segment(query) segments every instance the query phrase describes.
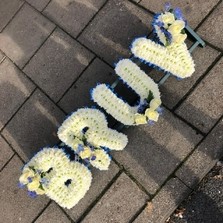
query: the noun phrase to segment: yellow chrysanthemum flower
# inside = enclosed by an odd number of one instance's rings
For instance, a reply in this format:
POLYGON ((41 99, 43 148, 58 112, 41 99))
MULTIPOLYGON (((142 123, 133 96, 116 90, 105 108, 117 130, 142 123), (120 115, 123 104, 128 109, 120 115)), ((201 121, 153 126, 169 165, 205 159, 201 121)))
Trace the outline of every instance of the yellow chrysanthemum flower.
POLYGON ((150 120, 157 122, 158 121, 159 113, 156 111, 150 108, 148 108, 147 110, 146 108, 145 114, 149 119, 150 120))
POLYGON ((175 20, 177 21, 173 21, 175 22, 169 26, 168 30, 171 34, 172 36, 178 34, 180 34, 181 30, 185 27, 185 22, 181 20, 175 20))
POLYGON ((138 113, 136 114, 135 115, 135 122, 137 125, 142 124, 146 124, 147 122, 146 116, 138 113))
POLYGON ((29 183, 28 178, 30 177, 34 177, 35 174, 34 171, 28 168, 26 169, 25 169, 19 179, 19 182, 23 184, 25 184, 29 183))
POLYGON ((82 159, 85 159, 90 157, 92 153, 91 149, 88 147, 84 147, 84 151, 81 151, 80 154, 79 154, 82 159))
POLYGON ((161 104, 162 103, 160 99, 154 98, 156 99, 151 100, 150 104, 150 108, 154 110, 156 110, 161 104))
POLYGON ((175 20, 174 15, 172 13, 168 12, 164 13, 166 14, 161 15, 161 21, 162 19, 163 23, 168 24, 172 24, 175 20))
POLYGON ((36 176, 32 178, 32 182, 28 184, 27 185, 28 190, 31 191, 35 191, 39 188, 40 184, 40 177, 41 176, 37 175, 36 176))
POLYGON ((38 187, 35 191, 38 195, 42 195, 45 194, 45 191, 39 188, 38 187))

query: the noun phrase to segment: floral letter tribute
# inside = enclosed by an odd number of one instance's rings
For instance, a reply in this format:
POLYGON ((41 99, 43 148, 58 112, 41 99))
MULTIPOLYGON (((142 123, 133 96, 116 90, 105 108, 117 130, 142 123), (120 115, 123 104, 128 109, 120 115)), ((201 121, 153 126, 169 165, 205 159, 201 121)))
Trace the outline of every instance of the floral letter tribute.
MULTIPOLYGON (((109 150, 123 150, 126 146, 128 142, 127 136, 115 130, 108 128, 108 124, 105 115, 99 109, 93 108, 80 108, 66 119, 58 130, 58 137, 63 143, 63 147, 44 148, 33 157, 23 168, 19 181, 20 187, 28 186, 28 194, 32 197, 45 194, 56 202, 61 206, 69 209, 78 203, 80 199, 84 197, 91 185, 92 175, 89 167, 90 165, 101 170, 107 170, 109 166, 111 159, 109 155, 109 150), (70 159, 68 150, 74 154, 75 159, 70 159)), ((181 13, 180 9, 172 9, 167 4, 165 12, 155 16, 152 24, 156 35, 156 42, 145 38, 138 38, 133 42, 131 50, 135 56, 139 58, 148 64, 169 72, 178 77, 183 78, 191 76, 194 71, 194 63, 190 55, 184 42, 187 37, 184 30, 186 23, 181 13)), ((161 105, 160 92, 157 84, 143 71, 134 63, 129 59, 122 59, 117 64, 115 68, 115 72, 125 84, 138 94, 140 98, 139 103, 135 106, 131 106, 125 102, 114 93, 110 86, 103 84, 98 84, 92 91, 92 100, 103 108, 117 120, 126 125, 130 125, 151 124, 158 121, 158 118, 161 112, 161 105)))
POLYGON ((115 69, 117 75, 140 96, 140 101, 139 105, 132 107, 121 99, 116 96, 109 87, 104 84, 101 84, 94 88, 92 92, 92 97, 95 102, 106 110, 106 112, 110 114, 115 118, 122 123, 126 125, 134 125, 145 124, 149 122, 157 121, 159 114, 159 106, 161 105, 160 94, 157 84, 143 71, 134 63, 128 59, 123 59, 118 62, 115 69))
POLYGON ((78 162, 70 162, 63 150, 56 148, 44 148, 39 152, 25 165, 23 169, 23 173, 20 177, 20 186, 26 185, 29 191, 30 196, 34 197, 37 195, 45 194, 49 197, 55 201, 61 206, 66 208, 70 208, 77 204, 79 200, 83 197, 90 187, 92 178, 91 173, 87 167, 82 164, 78 162))
POLYGON ((68 118, 64 122, 58 131, 58 135, 59 139, 74 150, 80 157, 86 161, 91 163, 91 165, 101 170, 107 170, 110 163, 110 158, 106 151, 102 147, 108 148, 112 150, 123 150, 127 144, 128 140, 126 135, 118 132, 107 127, 107 121, 104 114, 100 111, 96 109, 84 108, 83 109, 79 109, 75 112, 68 118))
POLYGON ((166 10, 164 13, 158 14, 154 16, 154 20, 152 24, 156 35, 158 40, 158 43, 146 38, 137 38, 132 44, 131 50, 134 55, 139 58, 145 63, 151 64, 156 66, 163 70, 171 73, 179 78, 183 78, 190 77, 194 71, 194 63, 185 43, 185 40, 187 36, 184 29, 186 24, 186 22, 179 8, 171 9, 169 5, 166 5, 166 10))

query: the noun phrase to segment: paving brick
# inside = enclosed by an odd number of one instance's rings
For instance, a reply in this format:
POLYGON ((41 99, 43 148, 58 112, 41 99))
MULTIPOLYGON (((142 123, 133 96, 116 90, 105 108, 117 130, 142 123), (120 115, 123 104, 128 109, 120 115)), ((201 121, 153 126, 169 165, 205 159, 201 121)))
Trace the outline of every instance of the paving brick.
POLYGON ((37 0, 39 1, 33 0, 25 0, 38 10, 41 11, 43 10, 50 1, 51 0, 37 0))
POLYGON ((113 70, 106 64, 99 59, 95 59, 92 63, 73 86, 70 89, 64 96, 60 102, 59 103, 60 106, 68 113, 72 112, 81 107, 93 105, 93 102, 91 101, 90 90, 94 87, 95 87, 97 83, 111 83, 115 80, 116 76, 112 74, 113 70))
POLYGON ((0 169, 2 169, 2 168, 10 158, 11 158, 14 153, 10 147, 4 139, 0 136, 0 154, 1 152, 0 161, 0 169))
POLYGON ((78 43, 61 30, 57 29, 44 44, 24 69, 24 72, 36 82, 54 101, 58 101, 63 94, 67 89, 80 74, 93 58, 93 54, 92 54, 78 43))
POLYGON ((124 133, 128 135, 129 141, 128 145, 122 153, 114 153, 113 155, 116 160, 121 164, 146 188, 149 193, 154 194, 169 176, 201 139, 201 136, 194 131, 189 127, 166 110, 164 110, 164 114, 160 117, 158 122, 154 126, 144 125, 124 130, 124 133))
POLYGON ((49 5, 48 5, 44 11, 44 14, 50 18, 56 23, 72 35, 72 36, 76 37, 82 30, 105 2, 107 0, 87 0, 83 1, 77 0, 52 0, 49 5))
POLYGON ((4 126, 11 117, 31 93, 34 89, 34 86, 14 64, 7 59, 5 59, 0 65, 0 86, 1 84, 0 93, 0 129, 4 126))
POLYGON ((55 26, 55 25, 50 22, 40 14, 28 5, 26 3, 20 10, 19 12, 10 23, 3 31, 0 35, 0 49, 20 67, 23 67, 25 64, 48 36, 55 26))
POLYGON ((95 167, 92 171, 93 178, 91 186, 89 190, 82 200, 73 208, 69 210, 67 209, 65 209, 65 210, 72 219, 76 222, 77 222, 78 218, 80 218, 86 210, 92 203, 100 194, 105 188, 113 178, 118 172, 119 170, 117 166, 113 161, 110 166, 108 171, 101 171, 95 169, 95 167))
POLYGON ((155 197, 152 201, 148 203, 148 205, 144 210, 137 218, 134 222, 135 223, 165 223, 165 221, 177 207, 189 194, 191 192, 189 188, 184 185, 180 180, 176 178, 171 178, 167 183, 155 197))
POLYGON ((24 160, 30 158, 41 148, 45 146, 52 146, 60 141, 56 138, 57 129, 61 124, 64 118, 64 114, 42 93, 38 90, 34 92, 34 93, 19 111, 4 129, 3 134, 9 142, 24 160))
POLYGON ((45 206, 49 200, 44 196, 40 196, 35 199, 31 198, 27 195, 27 190, 19 189, 17 185, 19 177, 21 173, 21 168, 23 164, 16 155, 7 165, 0 174, 0 183, 1 187, 0 192, 0 204, 1 222, 13 223, 16 222, 29 223, 33 221, 36 216, 45 206))
POLYGON ((0 50, 0 64, 2 62, 5 56, 4 55, 0 50))
POLYGON ((204 37, 204 39, 216 46, 222 49, 223 49, 222 43, 223 35, 223 26, 222 28, 223 18, 222 16, 223 12, 223 3, 221 3, 212 13, 205 21, 202 25, 198 30, 198 34, 199 34, 204 37))
POLYGON ((182 105, 177 110, 177 114, 178 114, 187 120, 202 131, 207 132, 213 126, 223 113, 223 78, 222 74, 223 64, 223 57, 221 59, 201 82, 188 98, 184 101, 182 105))
MULTIPOLYGON (((204 48, 197 47, 195 51, 194 51, 192 55, 195 63, 195 71, 191 77, 181 80, 177 80, 177 78, 172 76, 161 86, 160 85, 160 90, 162 94, 162 100, 164 104, 170 108, 173 108, 183 97, 191 88, 196 82, 204 73, 207 69, 214 61, 220 53, 217 51, 207 46, 204 48)), ((153 70, 149 75, 151 77, 155 80, 157 81, 161 78, 163 77, 164 73, 160 71, 153 70)))
POLYGON ((1 0, 0 3, 0 32, 5 27, 10 20, 19 9, 22 5, 24 1, 20 0, 9 0, 11 1, 5 0, 1 0))
POLYGON ((53 202, 47 208, 38 218, 35 222, 36 223, 71 223, 71 222, 68 218, 57 205, 57 204, 53 202))
POLYGON ((91 211, 82 222, 85 223, 115 223, 117 222, 120 223, 130 222, 130 220, 139 209, 146 203, 147 195, 143 193, 133 181, 126 175, 122 174, 117 180, 99 201, 91 211))
POLYGON ((92 22, 85 30, 79 38, 81 42, 102 57, 111 64, 115 62, 121 57, 128 57, 130 53, 129 47, 135 37, 147 35, 151 30, 150 24, 152 17, 147 13, 133 4, 128 1, 115 0, 113 1, 109 1, 103 9, 99 13, 92 22))
MULTIPOLYGON (((181 1, 175 0, 171 0, 167 2, 170 2, 173 8, 178 7, 180 7, 185 17, 188 21, 189 25, 194 28, 200 23, 216 4, 217 4, 218 0, 209 1, 193 0, 181 1)), ((165 1, 161 0, 151 0, 149 1, 145 0, 141 0, 140 4, 152 11, 156 13, 161 12, 164 8, 165 1)))
POLYGON ((177 176, 188 185, 188 186, 193 187, 205 176, 219 159, 223 157, 223 119, 221 119, 221 120, 217 125, 209 134, 206 138, 198 147, 188 159, 176 173, 177 176))

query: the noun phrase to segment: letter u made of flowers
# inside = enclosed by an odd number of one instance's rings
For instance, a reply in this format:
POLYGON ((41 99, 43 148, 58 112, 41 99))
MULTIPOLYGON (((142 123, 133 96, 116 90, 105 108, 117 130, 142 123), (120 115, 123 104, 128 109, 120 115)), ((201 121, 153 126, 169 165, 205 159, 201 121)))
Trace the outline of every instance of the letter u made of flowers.
POLYGON ((135 106, 131 106, 120 98, 112 91, 110 87, 104 84, 100 84, 95 87, 92 91, 92 100, 105 109, 107 113, 111 114, 115 119, 122 123, 126 125, 136 125, 143 124, 152 123, 157 121, 161 110, 160 106, 161 104, 160 96, 160 92, 157 84, 143 71, 134 63, 128 59, 123 59, 118 62, 116 66, 115 70, 117 74, 122 80, 125 83, 135 91, 140 97, 140 102, 135 106))
POLYGON ((190 77, 193 73, 195 71, 194 66, 195 68, 194 62, 189 52, 185 43, 187 36, 185 32, 186 20, 184 19, 180 9, 178 8, 172 9, 168 5, 165 12, 155 15, 154 19, 152 24, 155 35, 156 35, 155 42, 149 39, 145 38, 138 38, 133 41, 132 45, 131 50, 135 57, 139 58, 143 62, 151 66, 155 66, 164 71, 169 72, 175 76, 179 78, 183 78, 190 77))

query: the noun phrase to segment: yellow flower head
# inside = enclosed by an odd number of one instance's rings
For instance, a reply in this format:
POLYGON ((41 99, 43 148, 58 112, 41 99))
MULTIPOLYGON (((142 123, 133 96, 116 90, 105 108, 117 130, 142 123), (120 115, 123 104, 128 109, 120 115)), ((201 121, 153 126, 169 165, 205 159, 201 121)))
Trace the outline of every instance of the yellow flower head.
POLYGON ((28 190, 31 191, 35 191, 39 188, 40 184, 40 177, 41 176, 37 175, 36 176, 32 178, 32 182, 28 184, 27 185, 28 190))
POLYGON ((157 122, 158 121, 159 113, 156 111, 150 108, 148 108, 147 110, 146 108, 145 114, 149 119, 150 120, 157 122))
POLYGON ((169 12, 164 13, 166 14, 161 15, 161 18, 164 24, 172 24, 175 20, 175 19, 173 14, 169 12))
POLYGON ((84 147, 84 151, 81 151, 79 154, 82 159, 90 158, 90 157, 92 153, 91 149, 88 147, 84 147))
POLYGON ((154 110, 156 110, 161 104, 162 103, 160 99, 156 99, 156 98, 152 100, 151 100, 150 104, 150 108, 154 110))
POLYGON ((83 143, 79 138, 75 137, 72 142, 72 148, 77 148, 79 144, 83 144, 83 143))
POLYGON ((181 30, 185 27, 185 22, 181 20, 175 20, 177 21, 173 21, 175 22, 169 26, 168 30, 171 34, 172 36, 178 34, 180 34, 181 30))
POLYGON ((25 169, 19 179, 20 183, 25 184, 29 183, 28 177, 29 178, 34 177, 35 174, 34 171, 28 168, 26 169, 25 169))
POLYGON ((173 35, 173 40, 172 38, 173 43, 181 44, 182 43, 186 40, 187 36, 186 34, 180 34, 176 35, 173 35))
POLYGON ((35 191, 38 195, 42 195, 45 194, 45 191, 39 188, 38 187, 35 191))
POLYGON ((135 115, 135 122, 137 125, 142 124, 146 124, 147 122, 146 116, 138 113, 136 114, 135 115))

